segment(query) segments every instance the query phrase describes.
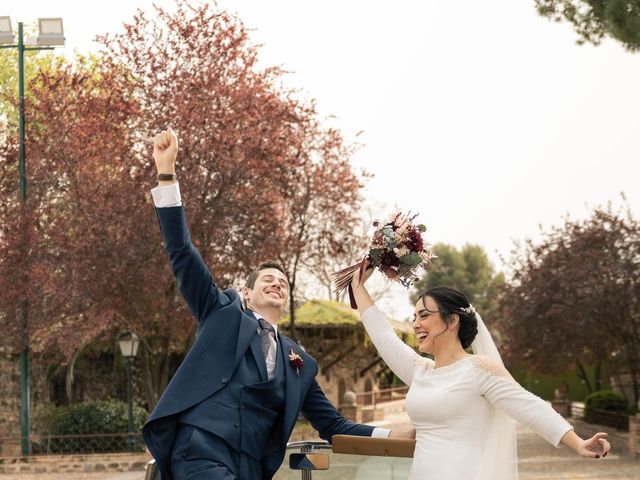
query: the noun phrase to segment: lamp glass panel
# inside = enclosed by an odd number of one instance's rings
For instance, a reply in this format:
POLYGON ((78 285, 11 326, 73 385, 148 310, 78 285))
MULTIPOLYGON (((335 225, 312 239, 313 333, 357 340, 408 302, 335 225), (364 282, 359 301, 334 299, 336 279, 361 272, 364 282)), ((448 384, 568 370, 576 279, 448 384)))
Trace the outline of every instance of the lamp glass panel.
POLYGON ((12 34, 12 28, 10 18, 9 16, 1 16, 0 19, 0 34, 12 34))
POLYGON ((42 18, 38 20, 39 24, 39 33, 47 35, 48 34, 56 34, 63 35, 63 23, 61 18, 42 18))

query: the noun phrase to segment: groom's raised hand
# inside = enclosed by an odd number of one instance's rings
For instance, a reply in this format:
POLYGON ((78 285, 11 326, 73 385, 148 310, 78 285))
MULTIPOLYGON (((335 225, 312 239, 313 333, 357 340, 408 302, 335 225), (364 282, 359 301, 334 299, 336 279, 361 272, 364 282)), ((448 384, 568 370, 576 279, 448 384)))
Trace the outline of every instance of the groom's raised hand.
POLYGON ((154 137, 153 142, 154 147, 153 156, 158 174, 175 174, 175 165, 178 149, 178 141, 176 135, 170 127, 168 130, 161 132, 154 137))

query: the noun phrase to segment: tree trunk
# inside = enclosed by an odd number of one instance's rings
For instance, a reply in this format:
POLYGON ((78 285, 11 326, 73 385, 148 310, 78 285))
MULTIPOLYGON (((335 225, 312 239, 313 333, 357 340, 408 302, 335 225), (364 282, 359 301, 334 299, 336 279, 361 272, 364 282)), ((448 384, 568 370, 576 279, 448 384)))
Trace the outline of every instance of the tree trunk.
POLYGON ((290 282, 289 285, 290 296, 289 297, 290 324, 290 334, 291 338, 294 342, 298 342, 296 330, 295 325, 295 307, 294 290, 295 282, 290 282))
POLYGON ((168 385, 169 380, 170 346, 170 338, 167 336, 163 338, 163 347, 161 365, 161 369, 160 367, 158 382, 156 386, 156 398, 160 399, 159 398, 168 385))
POLYGON ((83 349, 84 345, 76 351, 69 364, 66 369, 65 384, 65 391, 67 403, 69 405, 71 405, 73 401, 73 392, 74 374, 74 370, 75 364, 83 349))
POLYGON ((598 391, 602 390, 602 364, 601 362, 597 362, 595 366, 594 375, 595 390, 598 391))
MULTIPOLYGON (((639 395, 638 372, 632 358, 628 360, 629 369, 631 376, 632 380, 633 392, 634 405, 638 404, 639 395)), ((629 404, 630 403, 628 398, 627 400, 629 404)))
POLYGON ((578 377, 584 381, 587 387, 588 393, 593 393, 593 389, 590 382, 586 371, 582 364, 578 361, 579 362, 576 362, 577 371, 576 373, 578 377))
POLYGON ((153 377, 151 371, 151 355, 150 348, 146 342, 142 342, 144 355, 143 356, 143 381, 145 389, 148 410, 151 412, 155 406, 157 402, 157 398, 155 395, 155 390, 153 387, 153 377))
POLYGON ((170 340, 168 336, 160 339, 161 346, 158 352, 151 351, 150 347, 145 348, 144 360, 143 379, 145 390, 148 409, 152 411, 155 407, 161 395, 168 385, 169 373, 169 358, 170 354, 169 349, 170 340))

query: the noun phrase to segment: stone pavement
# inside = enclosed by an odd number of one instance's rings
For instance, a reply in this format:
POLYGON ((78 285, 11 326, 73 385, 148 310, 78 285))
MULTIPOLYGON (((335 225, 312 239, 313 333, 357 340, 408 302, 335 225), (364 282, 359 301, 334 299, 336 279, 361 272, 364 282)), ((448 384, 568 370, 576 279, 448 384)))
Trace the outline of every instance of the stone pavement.
POLYGON ((556 448, 549 444, 536 434, 521 426, 518 431, 518 445, 520 480, 597 480, 640 479, 640 459, 633 459, 627 456, 622 456, 613 451, 603 459, 588 459, 577 456, 573 451, 566 447, 556 448))
MULTIPOLYGON (((520 480, 601 480, 640 479, 640 460, 620 455, 614 451, 605 458, 596 460, 579 457, 570 449, 563 447, 557 449, 549 444, 536 434, 523 427, 518 428, 518 444, 520 480)), ((144 472, 110 473, 35 474, 25 475, 18 474, 8 475, 0 475, 0 480, 144 480, 144 472)), ((376 425, 391 428, 407 429, 410 425, 408 418, 403 412, 387 417, 383 422, 376 422, 376 425)))
POLYGON ((0 475, 0 479, 5 480, 144 480, 144 472, 136 471, 138 472, 106 473, 66 473, 64 474, 57 473, 24 474, 14 474, 0 475))
MULTIPOLYGON (((622 456, 613 451, 603 459, 588 459, 580 457, 567 447, 556 448, 549 444, 539 436, 519 424, 518 431, 518 452, 520 480, 601 480, 640 479, 640 459, 633 459, 627 456, 622 456)), ((386 418, 384 422, 377 422, 378 425, 388 428, 408 429, 411 423, 405 413, 386 418)))

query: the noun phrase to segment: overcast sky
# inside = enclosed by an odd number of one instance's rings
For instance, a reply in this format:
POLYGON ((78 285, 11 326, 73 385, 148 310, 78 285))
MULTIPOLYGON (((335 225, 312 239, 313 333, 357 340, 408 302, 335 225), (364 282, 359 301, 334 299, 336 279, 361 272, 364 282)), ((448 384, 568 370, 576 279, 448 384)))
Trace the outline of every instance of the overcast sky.
MULTIPOLYGON (((561 223, 563 216, 584 217, 592 206, 611 201, 618 206, 622 190, 636 216, 640 208, 640 171, 637 144, 640 120, 640 54, 631 54, 610 40, 597 47, 575 45, 576 36, 569 25, 550 22, 536 14, 533 0, 443 1, 269 0, 224 0, 219 5, 238 14, 253 31, 254 42, 263 44, 261 60, 264 65, 280 64, 292 72, 285 81, 317 100, 321 115, 337 117, 327 121, 341 129, 349 140, 362 130, 358 140, 364 145, 353 162, 374 174, 366 193, 371 203, 393 206, 419 213, 430 242, 475 243, 484 246, 497 268, 502 268, 498 255, 507 255, 514 239, 537 238, 539 228, 561 223)), ((151 1, 136 0, 100 2, 25 0, 5 3, 0 13, 27 22, 46 16, 63 16, 68 52, 76 48, 84 52, 99 48, 91 41, 96 34, 120 31, 122 22, 130 20, 137 7, 151 12, 151 1)), ((163 0, 155 3, 169 6, 173 2, 163 0)))

